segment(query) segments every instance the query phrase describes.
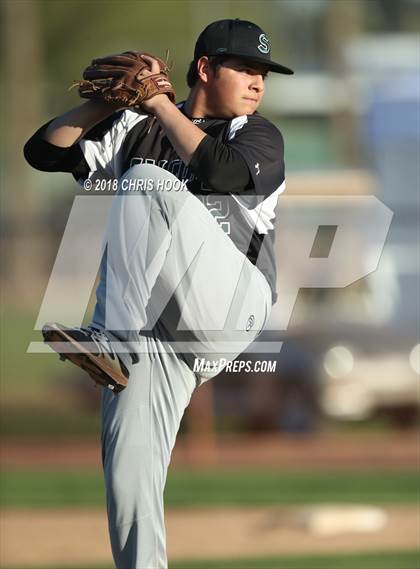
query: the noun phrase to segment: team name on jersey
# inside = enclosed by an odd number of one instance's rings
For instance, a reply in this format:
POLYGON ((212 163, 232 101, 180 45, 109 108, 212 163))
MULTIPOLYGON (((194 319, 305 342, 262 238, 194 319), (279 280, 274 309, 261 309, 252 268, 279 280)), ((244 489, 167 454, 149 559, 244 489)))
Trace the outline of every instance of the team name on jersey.
POLYGON ((136 165, 147 164, 151 164, 156 165, 170 172, 182 181, 186 183, 197 179, 197 178, 186 164, 179 159, 170 160, 160 159, 162 160, 157 160, 153 158, 133 157, 130 162, 130 167, 136 165))

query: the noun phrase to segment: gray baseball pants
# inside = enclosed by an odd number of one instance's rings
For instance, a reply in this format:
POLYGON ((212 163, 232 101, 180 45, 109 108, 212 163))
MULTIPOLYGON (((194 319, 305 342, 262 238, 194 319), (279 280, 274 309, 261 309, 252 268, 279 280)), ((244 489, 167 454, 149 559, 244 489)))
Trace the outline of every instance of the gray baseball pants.
POLYGON ((102 267, 95 311, 92 324, 103 329, 125 331, 125 344, 139 355, 139 362, 131 367, 128 387, 117 396, 104 389, 102 405, 102 451, 111 546, 117 569, 167 569, 163 495, 169 462, 182 416, 195 388, 221 371, 193 372, 194 358, 204 358, 211 362, 234 360, 260 333, 271 310, 271 292, 265 277, 236 247, 201 201, 185 189, 179 191, 180 181, 169 172, 152 164, 131 167, 120 181, 120 190, 113 202, 107 228, 107 257, 102 267))

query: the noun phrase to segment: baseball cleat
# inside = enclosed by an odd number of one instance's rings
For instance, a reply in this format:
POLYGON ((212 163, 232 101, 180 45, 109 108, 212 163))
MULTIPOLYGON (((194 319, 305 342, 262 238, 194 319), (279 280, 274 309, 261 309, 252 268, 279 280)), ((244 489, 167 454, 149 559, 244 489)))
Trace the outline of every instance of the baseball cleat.
POLYGON ((57 323, 46 323, 42 329, 44 340, 54 351, 58 353, 62 361, 68 360, 88 373, 91 378, 95 383, 110 389, 115 393, 122 391, 128 384, 129 373, 126 367, 113 349, 109 340, 103 332, 92 327, 82 328, 69 328, 57 323))

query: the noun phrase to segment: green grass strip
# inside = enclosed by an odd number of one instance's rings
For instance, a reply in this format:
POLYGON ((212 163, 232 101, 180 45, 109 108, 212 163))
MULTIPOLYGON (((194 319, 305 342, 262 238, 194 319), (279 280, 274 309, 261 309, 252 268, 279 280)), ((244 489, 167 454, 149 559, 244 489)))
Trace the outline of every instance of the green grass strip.
MULTIPOLYGON (((390 504, 413 504, 418 502, 419 490, 418 472, 414 471, 398 472, 309 472, 253 471, 213 471, 197 472, 174 470, 169 475, 165 493, 166 505, 173 507, 228 506, 267 506, 283 504, 352 503, 390 504)), ((42 508, 79 506, 90 507, 102 507, 105 503, 103 478, 100 471, 4 470, 0 477, 0 505, 4 507, 42 508)))
POLYGON ((409 552, 378 553, 368 554, 331 555, 291 556, 283 556, 257 559, 229 560, 175 563, 170 564, 171 569, 420 569, 420 561, 419 552, 413 551, 409 552))
MULTIPOLYGON (((340 555, 329 555, 281 556, 265 558, 257 558, 237 560, 230 560, 169 562, 170 569, 420 569, 420 556, 419 551, 395 551, 391 552, 360 553, 340 555)), ((113 569, 114 565, 93 565, 73 566, 64 565, 60 567, 54 567, 54 569, 113 569)), ((46 569, 44 566, 37 569, 46 569)))

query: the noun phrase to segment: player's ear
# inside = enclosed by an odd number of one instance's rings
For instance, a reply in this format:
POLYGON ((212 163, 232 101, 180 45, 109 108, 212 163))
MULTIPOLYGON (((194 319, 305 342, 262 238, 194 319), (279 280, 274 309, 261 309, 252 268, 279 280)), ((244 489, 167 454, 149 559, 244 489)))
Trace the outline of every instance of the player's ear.
POLYGON ((208 83, 211 75, 212 71, 211 67, 209 63, 209 58, 206 56, 202 56, 197 62, 197 73, 200 80, 204 83, 208 83))

